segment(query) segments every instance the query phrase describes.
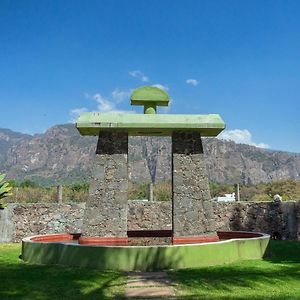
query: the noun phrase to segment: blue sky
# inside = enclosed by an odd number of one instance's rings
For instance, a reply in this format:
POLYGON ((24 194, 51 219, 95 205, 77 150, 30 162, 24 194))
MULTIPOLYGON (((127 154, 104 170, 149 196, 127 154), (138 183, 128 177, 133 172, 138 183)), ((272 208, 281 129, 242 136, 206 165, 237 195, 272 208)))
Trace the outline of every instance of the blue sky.
POLYGON ((39 133, 56 124, 68 122, 76 117, 76 113, 86 110, 115 111, 125 111, 137 109, 129 106, 129 94, 131 90, 142 85, 158 84, 166 87, 173 101, 169 113, 192 113, 196 114, 219 113, 228 125, 224 137, 273 149, 300 152, 300 1, 231 0, 213 1, 188 0, 182 1, 169 0, 91 1, 45 1, 16 1, 0 0, 0 94, 1 110, 0 127, 28 133, 39 133))

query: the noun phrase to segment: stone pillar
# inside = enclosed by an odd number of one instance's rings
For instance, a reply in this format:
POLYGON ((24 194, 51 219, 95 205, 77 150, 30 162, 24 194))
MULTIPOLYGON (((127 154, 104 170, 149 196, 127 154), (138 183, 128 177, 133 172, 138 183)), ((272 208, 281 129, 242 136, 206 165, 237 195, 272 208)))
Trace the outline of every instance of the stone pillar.
POLYGON ((209 184, 202 144, 200 133, 194 132, 178 131, 173 133, 172 138, 172 164, 173 186, 173 244, 206 242, 219 240, 215 230, 215 223, 212 204, 210 195, 209 184))
POLYGON ((127 209, 128 167, 128 134, 121 132, 117 133, 107 132, 100 132, 95 157, 93 173, 90 184, 89 198, 86 205, 83 222, 83 237, 80 238, 80 243, 91 244, 91 243, 100 244, 126 244, 127 240, 127 209))

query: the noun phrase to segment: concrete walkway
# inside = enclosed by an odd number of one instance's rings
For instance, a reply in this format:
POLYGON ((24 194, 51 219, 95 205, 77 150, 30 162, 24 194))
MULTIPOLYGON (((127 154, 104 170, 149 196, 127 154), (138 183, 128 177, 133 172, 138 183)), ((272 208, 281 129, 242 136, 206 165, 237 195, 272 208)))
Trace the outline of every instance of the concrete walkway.
POLYGON ((160 298, 177 299, 173 296, 175 296, 174 290, 171 284, 170 278, 168 276, 166 272, 128 272, 128 278, 127 283, 125 291, 125 297, 128 299, 141 298, 146 300, 149 296, 149 299, 162 299, 160 298))

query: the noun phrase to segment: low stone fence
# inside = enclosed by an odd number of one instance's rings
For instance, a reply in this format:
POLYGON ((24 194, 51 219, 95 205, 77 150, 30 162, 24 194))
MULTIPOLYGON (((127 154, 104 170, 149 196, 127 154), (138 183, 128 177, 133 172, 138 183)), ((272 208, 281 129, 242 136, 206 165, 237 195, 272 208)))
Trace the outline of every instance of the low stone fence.
POLYGON ((234 202, 228 203, 214 202, 214 214, 215 214, 217 230, 235 230, 256 231, 270 234, 274 239, 283 239, 300 240, 300 201, 287 201, 278 203, 270 202, 234 202))
MULTIPOLYGON (((274 238, 300 240, 300 201, 288 201, 279 203, 265 202, 254 203, 246 202, 233 202, 229 203, 217 202, 213 202, 214 213, 216 220, 217 230, 238 230, 257 231, 271 234, 274 238)), ((18 242, 24 237, 39 234, 66 232, 81 232, 83 215, 85 207, 85 203, 75 204, 50 204, 38 203, 36 204, 9 204, 7 208, 0 211, 0 242, 18 242)), ((172 202, 129 201, 128 210, 128 230, 145 230, 172 229, 172 223, 171 212, 172 202)))

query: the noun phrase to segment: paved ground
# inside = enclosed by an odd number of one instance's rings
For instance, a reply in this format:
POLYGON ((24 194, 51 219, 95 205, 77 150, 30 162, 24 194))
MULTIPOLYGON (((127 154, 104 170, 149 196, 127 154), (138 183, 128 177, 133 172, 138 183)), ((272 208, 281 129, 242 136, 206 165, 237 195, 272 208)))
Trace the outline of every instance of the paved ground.
POLYGON ((125 291, 125 297, 128 299, 140 298, 147 299, 148 296, 150 300, 151 299, 160 299, 164 297, 170 299, 177 299, 173 297, 175 294, 169 278, 166 272, 128 272, 128 278, 127 283, 125 291))

